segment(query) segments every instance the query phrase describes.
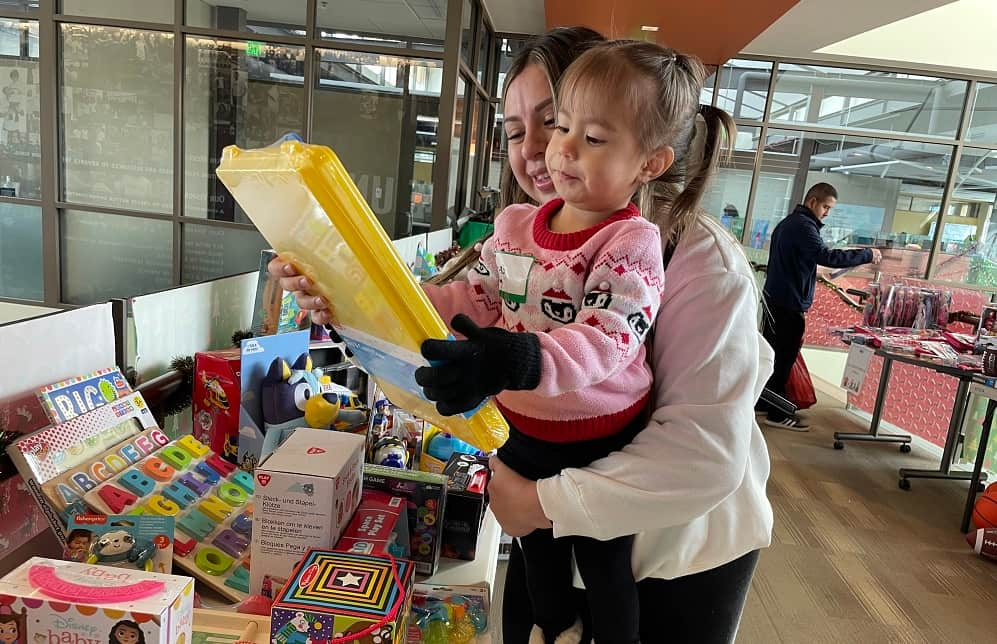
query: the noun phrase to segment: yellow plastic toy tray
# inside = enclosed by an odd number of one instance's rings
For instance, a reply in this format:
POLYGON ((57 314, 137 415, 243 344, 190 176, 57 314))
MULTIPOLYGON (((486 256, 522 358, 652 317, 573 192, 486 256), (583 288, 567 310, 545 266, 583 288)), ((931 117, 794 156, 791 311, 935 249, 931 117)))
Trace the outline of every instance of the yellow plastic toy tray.
POLYGON ((449 332, 336 155, 327 147, 288 140, 268 148, 245 150, 232 146, 225 148, 217 174, 272 247, 313 281, 316 292, 330 302, 335 319, 334 325, 354 354, 354 359, 374 378, 392 403, 434 424, 487 452, 500 446, 507 437, 508 425, 490 400, 470 416, 441 417, 413 379, 416 367, 428 364, 420 353, 421 343, 428 338, 448 339, 449 332))

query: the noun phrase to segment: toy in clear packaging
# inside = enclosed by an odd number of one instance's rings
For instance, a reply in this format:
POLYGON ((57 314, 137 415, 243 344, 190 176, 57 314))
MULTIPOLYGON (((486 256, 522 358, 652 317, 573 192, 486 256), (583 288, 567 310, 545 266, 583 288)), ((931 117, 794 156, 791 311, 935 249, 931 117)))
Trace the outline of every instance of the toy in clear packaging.
POLYGON ((447 587, 416 584, 412 605, 412 617, 407 640, 413 644, 468 644, 477 641, 479 635, 486 633, 488 628, 488 588, 484 586, 447 587))
POLYGON ((121 515, 111 516, 92 514, 81 514, 73 517, 68 524, 69 536, 66 553, 75 561, 170 574, 172 567, 174 524, 173 517, 153 515, 121 515), (86 552, 79 553, 79 542, 84 536, 87 541, 86 552))
POLYGON ((392 402, 447 430, 483 450, 492 450, 504 443, 509 428, 491 401, 469 416, 441 417, 414 380, 415 369, 428 363, 420 356, 421 343, 428 338, 445 339, 451 335, 340 162, 329 148, 289 140, 262 150, 241 150, 231 145, 225 149, 217 174, 272 246, 315 283, 315 291, 329 301, 335 316, 335 328, 354 354, 354 360, 368 371, 392 402))
POLYGON ((976 345, 978 349, 994 346, 997 346, 997 305, 990 304, 983 307, 980 316, 980 320, 977 329, 976 345))
POLYGON ((426 448, 426 452, 430 455, 439 460, 446 463, 454 453, 473 454, 471 455, 482 454, 477 449, 463 441, 445 432, 440 432, 432 437, 428 442, 426 448))
MULTIPOLYGON (((261 399, 265 432, 278 431, 286 432, 304 426, 319 429, 328 429, 336 420, 340 407, 340 399, 336 392, 324 393, 323 386, 332 384, 330 378, 317 369, 313 369, 311 358, 307 352, 301 354, 291 366, 281 357, 275 358, 262 382, 261 399)), ((284 442, 282 437, 278 442, 284 442)))
POLYGON ((304 426, 302 410, 297 408, 293 389, 286 386, 289 369, 285 370, 283 364, 292 365, 303 355, 308 355, 309 332, 304 331, 244 339, 241 344, 240 399, 237 461, 240 467, 249 472, 275 449, 286 436, 281 423, 288 420, 287 429, 304 426), (264 402, 269 395, 269 419, 264 416, 265 407, 264 402), (278 425, 279 430, 268 431, 267 426, 278 425))
POLYGON ((400 468, 408 468, 409 454, 405 441, 393 436, 385 436, 377 441, 374 445, 373 450, 373 463, 381 466, 400 468))

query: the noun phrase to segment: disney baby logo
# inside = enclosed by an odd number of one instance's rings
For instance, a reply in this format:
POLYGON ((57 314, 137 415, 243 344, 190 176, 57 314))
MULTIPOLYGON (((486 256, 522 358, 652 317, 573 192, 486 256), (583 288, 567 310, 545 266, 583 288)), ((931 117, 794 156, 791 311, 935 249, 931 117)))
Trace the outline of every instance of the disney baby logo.
MULTIPOLYGON (((93 624, 86 622, 78 621, 72 617, 56 616, 52 622, 52 626, 53 630, 67 631, 79 634, 89 639, 97 639, 99 634, 99 629, 93 624)), ((57 641, 50 636, 49 641, 57 641)))

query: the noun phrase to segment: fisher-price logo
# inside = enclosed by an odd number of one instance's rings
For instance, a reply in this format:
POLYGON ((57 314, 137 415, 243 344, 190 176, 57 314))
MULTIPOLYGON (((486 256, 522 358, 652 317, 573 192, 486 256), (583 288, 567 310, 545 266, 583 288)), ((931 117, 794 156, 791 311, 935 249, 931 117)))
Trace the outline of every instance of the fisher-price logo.
POLYGON ((270 483, 271 479, 271 475, 263 473, 257 473, 257 479, 260 484, 265 487, 270 483))
POLYGON ((316 447, 309 447, 306 452, 307 455, 314 455, 325 454, 326 450, 316 447))

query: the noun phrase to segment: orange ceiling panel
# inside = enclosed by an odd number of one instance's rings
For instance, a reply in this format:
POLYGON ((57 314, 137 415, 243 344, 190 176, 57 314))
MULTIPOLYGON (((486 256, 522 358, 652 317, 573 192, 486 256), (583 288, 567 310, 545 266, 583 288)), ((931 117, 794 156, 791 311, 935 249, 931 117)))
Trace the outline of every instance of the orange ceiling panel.
POLYGON ((796 4, 797 0, 545 0, 546 26, 586 25, 612 38, 633 38, 653 40, 687 53, 695 54, 708 64, 721 65, 740 51, 759 34, 796 4), (641 31, 641 26, 658 26, 658 32, 641 31))

